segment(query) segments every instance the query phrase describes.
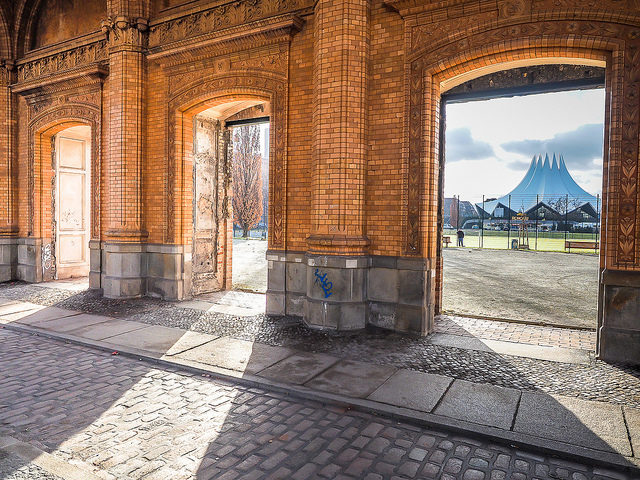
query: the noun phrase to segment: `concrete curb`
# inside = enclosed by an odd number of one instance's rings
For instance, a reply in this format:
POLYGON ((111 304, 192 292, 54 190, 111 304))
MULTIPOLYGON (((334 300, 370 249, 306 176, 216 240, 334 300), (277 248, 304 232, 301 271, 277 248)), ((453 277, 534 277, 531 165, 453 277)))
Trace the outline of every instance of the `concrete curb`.
POLYGON ((108 352, 117 351, 119 355, 144 361, 164 367, 186 371, 193 374, 204 375, 229 383, 265 389, 303 399, 343 406, 347 408, 383 416, 414 425, 424 427, 450 430, 469 436, 482 437, 498 443, 518 448, 527 448, 545 455, 557 457, 572 461, 579 461, 589 465, 613 468, 640 474, 640 459, 625 457, 619 454, 611 453, 530 435, 472 423, 438 415, 386 404, 374 401, 318 391, 302 386, 278 382, 254 375, 196 363, 187 360, 175 361, 159 358, 158 354, 134 348, 117 346, 104 341, 95 341, 64 334, 46 331, 22 325, 4 324, 4 328, 108 352))
POLYGON ((86 469, 68 463, 54 455, 50 454, 39 449, 30 444, 18 440, 9 436, 0 436, 0 450, 15 455, 25 462, 34 464, 51 474, 62 478, 65 480, 102 480, 101 477, 97 476, 90 471, 88 467, 86 469))

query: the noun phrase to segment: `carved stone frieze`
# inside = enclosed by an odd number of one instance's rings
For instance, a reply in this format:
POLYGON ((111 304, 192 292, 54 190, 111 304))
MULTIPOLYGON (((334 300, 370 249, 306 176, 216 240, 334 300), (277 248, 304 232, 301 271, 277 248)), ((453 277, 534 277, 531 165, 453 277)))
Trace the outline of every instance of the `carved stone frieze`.
POLYGON ((12 82, 14 67, 13 63, 5 61, 0 61, 0 86, 9 86, 12 82))
POLYGON ((214 75, 222 75, 231 72, 237 72, 245 70, 259 70, 262 72, 272 72, 286 77, 288 65, 288 48, 281 51, 265 54, 261 51, 257 51, 253 53, 247 58, 238 59, 227 56, 223 57, 215 57, 202 63, 201 67, 196 70, 192 68, 185 72, 169 70, 167 73, 168 77, 168 88, 170 96, 188 84, 194 83, 203 76, 203 72, 214 75))
POLYGON ((225 4, 151 26, 149 34, 149 46, 153 47, 210 33, 275 15, 292 12, 313 7, 314 0, 237 0, 225 4))
POLYGON ((29 107, 28 114, 29 120, 35 117, 44 111, 55 107, 70 104, 83 104, 91 106, 101 105, 101 91, 97 88, 91 89, 93 90, 58 94, 53 92, 49 93, 44 89, 40 95, 34 96, 27 99, 27 103, 29 107))
POLYGON ((92 44, 82 46, 75 49, 30 61, 18 66, 18 81, 21 82, 88 65, 94 63, 107 60, 107 54, 106 41, 103 40, 92 44))
POLYGON ((184 84, 182 89, 172 97, 168 105, 167 114, 167 167, 165 179, 166 240, 173 241, 177 238, 176 223, 177 204, 176 193, 178 189, 178 171, 179 153, 176 147, 176 136, 178 113, 182 109, 187 109, 198 102, 220 97, 230 96, 234 94, 253 95, 262 98, 269 98, 272 106, 271 129, 273 137, 272 144, 273 151, 270 156, 270 176, 273 180, 270 192, 270 219, 273 223, 269 225, 270 248, 284 249, 285 245, 284 218, 286 210, 286 160, 287 84, 285 79, 278 79, 247 74, 241 75, 226 75, 206 79, 194 84, 184 84))

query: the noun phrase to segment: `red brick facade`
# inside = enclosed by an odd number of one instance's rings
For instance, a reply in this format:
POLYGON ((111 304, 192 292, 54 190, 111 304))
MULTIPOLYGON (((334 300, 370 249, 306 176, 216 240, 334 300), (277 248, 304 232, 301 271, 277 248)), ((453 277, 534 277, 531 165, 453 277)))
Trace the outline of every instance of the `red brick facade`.
MULTIPOLYGON (((53 0, 1 0, 0 13, 0 240, 35 254, 31 261, 20 263, 27 253, 5 254, 3 278, 47 279, 38 252, 52 239, 50 137, 66 126, 80 124, 92 127, 92 285, 115 297, 152 293, 179 298, 190 295, 189 282, 167 289, 166 284, 189 276, 193 230, 193 117, 206 109, 245 99, 270 105, 271 134, 269 220, 269 262, 282 262, 282 278, 297 269, 296 264, 350 270, 350 281, 363 274, 361 293, 342 300, 336 315, 344 320, 347 309, 362 304, 367 320, 378 307, 385 311, 372 324, 392 316, 391 329, 427 333, 437 309, 441 270, 438 227, 440 98, 443 92, 473 77, 518 66, 559 62, 605 66, 607 73, 603 207, 601 325, 612 327, 600 340, 618 342, 623 337, 640 343, 640 325, 619 319, 607 323, 607 309, 620 288, 640 288, 636 272, 640 272, 639 160, 640 116, 640 2, 636 0, 196 0, 91 0, 87 12, 103 11, 101 18, 87 13, 85 25, 51 29, 64 2, 53 0), (397 297, 374 299, 372 275, 420 270, 420 302, 401 273, 390 282, 397 297), (131 267, 132 255, 143 253, 161 258, 131 267)), ((275 311, 313 317, 311 306, 300 307, 296 301, 325 301, 314 297, 312 269, 303 286, 270 285, 275 311)))

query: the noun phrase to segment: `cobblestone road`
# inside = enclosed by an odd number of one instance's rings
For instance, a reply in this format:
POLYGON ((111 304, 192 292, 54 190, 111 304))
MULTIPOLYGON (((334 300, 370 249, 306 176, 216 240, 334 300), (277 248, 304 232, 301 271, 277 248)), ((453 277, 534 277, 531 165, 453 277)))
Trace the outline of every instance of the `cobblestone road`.
MULTIPOLYGON (((158 369, 147 363, 35 336, 0 329, 0 435, 10 435, 82 467, 88 466, 100 476, 110 479, 276 479, 347 478, 368 480, 422 478, 502 479, 557 478, 578 480, 585 479, 631 478, 620 473, 542 456, 444 432, 428 430, 363 413, 236 385, 171 369, 158 369)), ((18 465, 12 465, 15 475, 5 471, 7 478, 21 478, 18 465)))

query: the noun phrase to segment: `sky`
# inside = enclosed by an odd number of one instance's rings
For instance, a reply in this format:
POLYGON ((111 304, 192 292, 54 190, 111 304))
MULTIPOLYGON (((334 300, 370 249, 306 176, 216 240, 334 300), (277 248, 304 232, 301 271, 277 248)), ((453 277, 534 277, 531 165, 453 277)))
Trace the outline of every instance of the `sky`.
POLYGON ((445 168, 445 197, 460 196, 462 201, 481 202, 483 193, 486 197, 498 197, 508 193, 518 184, 525 174, 534 155, 549 153, 550 159, 554 153, 563 155, 569 171, 580 186, 593 195, 601 194, 605 89, 551 93, 451 104, 446 105, 445 168))

